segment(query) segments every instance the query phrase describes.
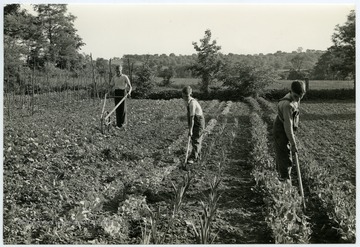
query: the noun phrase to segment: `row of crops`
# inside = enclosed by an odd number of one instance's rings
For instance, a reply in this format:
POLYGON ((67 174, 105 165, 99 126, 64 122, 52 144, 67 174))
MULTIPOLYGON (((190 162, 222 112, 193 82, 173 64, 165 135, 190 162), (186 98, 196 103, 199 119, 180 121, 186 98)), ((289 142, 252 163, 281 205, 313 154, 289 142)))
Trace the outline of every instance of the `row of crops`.
MULTIPOLYGON (((314 155, 321 146, 316 146, 317 139, 311 137, 306 130, 320 128, 314 124, 310 118, 312 109, 318 105, 303 104, 305 123, 298 135, 300 140, 300 156, 307 210, 303 209, 294 173, 293 184, 279 182, 274 167, 274 157, 271 141, 271 122, 274 117, 275 104, 260 98, 247 98, 245 102, 200 101, 206 117, 206 123, 201 162, 195 165, 187 172, 179 169, 185 157, 187 136, 185 106, 181 100, 128 100, 129 122, 126 131, 112 129, 104 134, 100 133, 99 117, 102 105, 100 101, 78 100, 38 109, 38 113, 4 116, 4 242, 10 244, 53 244, 185 244, 208 243, 228 244, 241 243, 298 243, 355 242, 355 185, 348 173, 355 170, 355 163, 344 163, 338 174, 333 172, 338 160, 324 164, 314 155), (318 219, 319 212, 325 212, 324 218, 318 219), (332 235, 328 239, 324 231, 332 235)), ((355 131, 355 118, 351 110, 345 114, 332 114, 340 126, 355 131)), ((355 151, 347 147, 348 161, 355 157, 355 151)), ((348 109, 355 103, 344 106, 339 103, 334 105, 348 109)), ((323 113, 324 121, 334 121, 323 113)), ((108 110, 114 106, 112 102, 107 104, 108 110)))
MULTIPOLYGON (((344 175, 355 170, 355 145, 354 147, 355 138, 354 131, 349 139, 342 136, 338 136, 334 143, 342 143, 347 142, 350 148, 344 148, 345 152, 352 152, 349 159, 353 156, 353 163, 342 162, 322 163, 318 163, 314 155, 319 156, 319 150, 326 148, 330 150, 334 149, 329 142, 326 146, 320 145, 315 148, 313 142, 321 142, 321 139, 313 139, 306 131, 311 130, 326 133, 326 135, 331 134, 332 129, 328 129, 322 124, 317 123, 313 124, 308 121, 303 121, 304 123, 300 131, 298 140, 302 158, 303 161, 301 165, 303 172, 303 179, 307 187, 307 195, 310 203, 314 208, 316 204, 318 212, 325 212, 333 228, 335 228, 343 241, 348 242, 355 242, 356 233, 355 229, 356 221, 355 207, 356 203, 355 196, 355 185, 351 183, 351 180, 344 180, 344 175), (337 168, 339 166, 343 167, 337 168)), ((274 105, 260 97, 258 100, 265 110, 266 118, 272 122, 276 118, 274 105)), ((343 117, 339 112, 336 121, 340 121, 337 126, 341 128, 342 124, 351 129, 352 127, 355 132, 355 113, 349 115, 349 121, 341 122, 343 117)), ((327 115, 323 113, 322 120, 329 121, 327 115)), ((341 108, 339 103, 333 106, 341 108)), ((320 109, 325 107, 321 104, 320 109)), ((314 218, 316 212, 312 213, 314 218)), ((305 106, 305 115, 307 109, 305 106)), ((321 112, 319 108, 317 112, 321 112)), ((345 177, 350 179, 350 176, 345 177)), ((329 108, 327 112, 329 115, 329 108)))

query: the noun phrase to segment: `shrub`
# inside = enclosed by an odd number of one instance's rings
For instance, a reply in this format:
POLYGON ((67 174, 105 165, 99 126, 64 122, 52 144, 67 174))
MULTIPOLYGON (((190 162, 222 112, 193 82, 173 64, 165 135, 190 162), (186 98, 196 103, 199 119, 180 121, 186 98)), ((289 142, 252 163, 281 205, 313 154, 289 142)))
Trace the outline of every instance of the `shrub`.
POLYGON ((272 69, 260 67, 260 68, 240 63, 233 65, 229 65, 224 69, 224 73, 219 77, 219 80, 223 81, 223 85, 228 87, 236 91, 245 97, 249 96, 253 96, 258 94, 262 92, 266 86, 274 82, 276 77, 275 73, 272 69))
POLYGON ((133 95, 134 98, 147 98, 149 93, 150 93, 155 84, 154 80, 153 79, 153 74, 152 70, 147 64, 143 64, 142 66, 137 69, 135 78, 134 79, 134 83, 136 86, 133 95))

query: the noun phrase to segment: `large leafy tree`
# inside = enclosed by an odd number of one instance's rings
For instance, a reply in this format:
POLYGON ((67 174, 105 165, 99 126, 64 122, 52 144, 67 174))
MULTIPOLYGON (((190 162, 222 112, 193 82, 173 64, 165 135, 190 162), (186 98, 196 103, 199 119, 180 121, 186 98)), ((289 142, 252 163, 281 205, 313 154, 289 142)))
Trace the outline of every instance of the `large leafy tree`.
POLYGON ((78 56, 78 51, 84 44, 81 38, 76 34, 76 30, 73 23, 76 17, 67 13, 67 8, 66 4, 38 4, 33 7, 38 14, 37 18, 41 24, 43 35, 47 41, 44 47, 45 61, 56 64, 57 67, 69 69, 76 61, 78 56))
POLYGON ((335 33, 333 34, 332 39, 334 46, 335 51, 339 54, 343 62, 343 66, 340 68, 340 72, 344 75, 352 75, 355 79, 355 48, 356 44, 355 37, 355 12, 353 9, 348 16, 347 21, 343 26, 337 25, 335 29, 335 33))
POLYGON ((208 28, 205 32, 204 38, 200 40, 200 44, 193 42, 194 49, 197 51, 197 62, 191 66, 191 71, 192 69, 194 75, 201 78, 201 90, 206 93, 210 92, 209 91, 209 86, 216 77, 221 68, 222 63, 219 55, 219 51, 221 48, 221 46, 218 46, 216 40, 211 41, 211 32, 208 28))
POLYGON ((4 62, 5 76, 9 70, 14 70, 24 62, 20 60, 26 54, 27 50, 24 44, 23 40, 25 30, 26 30, 23 24, 26 18, 26 12, 20 12, 20 4, 13 4, 4 6, 4 62))
POLYGON ((21 10, 21 6, 17 4, 4 5, 4 77, 9 84, 5 86, 14 86, 14 80, 18 84, 20 84, 25 71, 29 72, 29 68, 27 66, 31 60, 31 54, 36 53, 37 51, 36 47, 41 47, 40 43, 42 42, 41 33, 38 29, 36 20, 34 16, 28 14, 26 10, 21 10))
POLYGON ((355 11, 352 10, 348 16, 346 22, 343 26, 337 25, 335 29, 335 32, 332 36, 332 40, 334 45, 328 48, 327 50, 319 59, 313 70, 313 76, 317 79, 340 79, 353 78, 355 83, 355 17, 355 11))

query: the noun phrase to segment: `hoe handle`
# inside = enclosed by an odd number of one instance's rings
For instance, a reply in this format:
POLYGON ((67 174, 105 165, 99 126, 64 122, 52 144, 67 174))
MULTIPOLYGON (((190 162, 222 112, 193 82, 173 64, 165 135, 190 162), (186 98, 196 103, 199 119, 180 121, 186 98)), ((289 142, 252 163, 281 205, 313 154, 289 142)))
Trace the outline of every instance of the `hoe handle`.
POLYGON ((106 119, 111 116, 111 115, 121 104, 126 98, 129 94, 128 92, 115 107, 109 114, 108 112, 108 115, 104 118, 106 119))
POLYGON ((189 149, 190 148, 191 136, 188 137, 187 148, 186 155, 184 164, 186 165, 188 157, 189 149))
POLYGON ((304 194, 303 189, 301 174, 299 163, 298 155, 296 151, 294 154, 296 169, 297 167, 298 180, 300 189, 300 193, 302 198, 303 204, 304 209, 306 209, 304 194))

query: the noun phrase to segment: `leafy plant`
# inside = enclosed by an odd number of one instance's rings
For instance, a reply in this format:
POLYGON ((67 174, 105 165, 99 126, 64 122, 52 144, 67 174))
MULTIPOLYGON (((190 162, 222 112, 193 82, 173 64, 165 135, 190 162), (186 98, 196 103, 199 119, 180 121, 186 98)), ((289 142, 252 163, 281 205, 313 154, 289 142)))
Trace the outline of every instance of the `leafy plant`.
POLYGON ((247 102, 252 106, 253 112, 250 116, 250 120, 252 125, 251 134, 252 132, 253 149, 252 154, 255 164, 252 172, 259 190, 265 194, 264 201, 267 206, 267 215, 266 219, 269 226, 272 230, 275 241, 275 243, 308 243, 311 235, 311 230, 307 218, 302 209, 302 201, 297 189, 290 184, 281 182, 278 179, 277 173, 274 169, 274 158, 269 154, 267 136, 267 128, 266 124, 256 112, 261 112, 261 108, 255 99, 251 98, 247 98, 247 102))
MULTIPOLYGON (((304 161, 301 168, 304 169, 303 178, 311 188, 310 192, 314 196, 319 198, 322 203, 322 207, 326 210, 328 216, 341 235, 344 240, 350 242, 355 242, 355 194, 354 196, 355 187, 348 181, 343 182, 339 181, 338 176, 331 174, 327 168, 318 164, 315 159, 307 150, 307 148, 301 140, 298 140, 299 149, 303 150, 302 154, 304 161)), ((275 117, 276 117, 274 105, 260 97, 256 99, 266 110, 266 115, 269 122, 273 122, 275 117)), ((256 104, 256 103, 253 99, 251 103, 256 104)))
POLYGON ((218 202, 221 196, 218 190, 221 180, 219 177, 215 176, 211 182, 209 183, 210 187, 210 191, 207 204, 202 201, 201 202, 202 209, 202 213, 199 217, 199 225, 197 228, 194 223, 190 223, 193 227, 195 234, 196 239, 198 244, 209 244, 213 243, 217 235, 218 234, 212 234, 211 229, 211 224, 215 217, 218 206, 218 202))
POLYGON ((144 228, 142 228, 142 235, 141 244, 151 244, 149 243, 157 244, 164 244, 166 236, 170 232, 174 225, 175 219, 176 221, 176 216, 179 212, 181 208, 185 194, 191 184, 192 176, 190 172, 186 172, 188 173, 183 177, 183 182, 177 186, 172 183, 173 190, 175 195, 172 202, 171 209, 172 207, 171 213, 166 215, 166 221, 167 225, 164 225, 160 230, 158 229, 161 221, 160 215, 160 208, 158 208, 156 212, 152 212, 149 208, 147 208, 150 214, 149 222, 150 226, 150 231, 147 231, 146 222, 144 228))

